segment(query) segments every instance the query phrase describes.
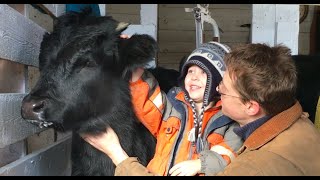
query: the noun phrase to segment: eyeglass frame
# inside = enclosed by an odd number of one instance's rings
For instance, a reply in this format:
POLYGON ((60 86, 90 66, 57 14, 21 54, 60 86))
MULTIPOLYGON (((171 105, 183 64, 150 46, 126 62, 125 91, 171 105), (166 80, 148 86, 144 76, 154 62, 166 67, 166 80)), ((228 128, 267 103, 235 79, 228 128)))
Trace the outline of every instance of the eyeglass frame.
POLYGON ((220 92, 220 87, 222 83, 222 82, 221 80, 219 84, 216 88, 217 92, 222 96, 223 95, 231 97, 243 99, 242 97, 231 95, 220 92))

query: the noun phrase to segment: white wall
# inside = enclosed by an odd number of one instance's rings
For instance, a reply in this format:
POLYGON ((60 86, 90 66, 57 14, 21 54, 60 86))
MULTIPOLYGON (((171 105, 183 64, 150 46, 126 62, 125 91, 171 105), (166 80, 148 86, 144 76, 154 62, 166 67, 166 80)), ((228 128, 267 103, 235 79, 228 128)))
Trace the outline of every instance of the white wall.
POLYGON ((287 46, 291 49, 293 55, 298 54, 299 27, 299 5, 290 5, 268 4, 254 4, 252 7, 252 24, 251 41, 254 43, 265 43, 274 46, 278 44, 283 44, 287 46))

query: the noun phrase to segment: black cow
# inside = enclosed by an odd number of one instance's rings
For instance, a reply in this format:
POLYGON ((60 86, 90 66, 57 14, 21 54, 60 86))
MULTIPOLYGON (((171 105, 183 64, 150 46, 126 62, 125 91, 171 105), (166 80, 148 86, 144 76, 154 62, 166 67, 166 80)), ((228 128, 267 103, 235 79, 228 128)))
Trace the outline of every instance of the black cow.
POLYGON ((178 79, 180 75, 181 70, 184 63, 187 59, 187 56, 183 56, 180 61, 179 66, 179 71, 178 71, 174 69, 165 68, 160 66, 157 67, 152 69, 148 69, 148 71, 152 73, 153 75, 157 80, 159 84, 161 90, 162 90, 166 93, 173 87, 177 87, 178 85, 178 79))
POLYGON ((178 71, 174 69, 170 69, 162 67, 157 67, 153 69, 149 69, 147 70, 153 74, 153 75, 157 80, 159 84, 161 90, 162 90, 166 93, 173 87, 178 86, 178 78, 180 74, 179 71, 178 71))
POLYGON ((304 111, 308 112, 310 116, 309 117, 312 122, 316 121, 315 120, 315 117, 317 104, 320 94, 320 55, 294 55, 292 57, 296 65, 298 74, 297 98, 302 106, 304 111))
POLYGON ((134 35, 129 39, 123 39, 118 36, 127 28, 128 23, 120 23, 111 17, 101 17, 89 16, 90 12, 85 11, 80 13, 68 13, 58 18, 54 26, 53 32, 44 35, 40 50, 39 61, 40 76, 38 82, 28 95, 23 99, 21 113, 23 118, 42 127, 52 127, 59 131, 73 130, 72 147, 72 175, 114 175, 114 166, 110 158, 87 143, 80 137, 78 133, 98 134, 105 131, 108 126, 112 127, 118 135, 121 143, 128 155, 138 157, 142 164, 146 165, 154 155, 155 139, 151 134, 137 118, 133 110, 128 81, 132 71, 137 67, 144 66, 153 59, 158 48, 155 40, 147 35, 134 35))

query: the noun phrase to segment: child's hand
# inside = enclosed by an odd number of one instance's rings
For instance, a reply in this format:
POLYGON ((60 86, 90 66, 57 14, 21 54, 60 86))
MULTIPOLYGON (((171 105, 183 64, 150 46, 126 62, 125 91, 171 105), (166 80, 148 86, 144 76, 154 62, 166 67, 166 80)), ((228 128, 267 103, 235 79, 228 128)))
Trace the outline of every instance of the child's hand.
MULTIPOLYGON (((134 71, 133 71, 132 75, 131 82, 135 82, 136 81, 141 77, 144 72, 144 69, 142 68, 138 68, 134 71)), ((132 37, 126 34, 122 34, 121 33, 120 38, 126 39, 130 39, 128 38, 132 37)))
POLYGON ((131 36, 125 34, 121 34, 120 37, 121 38, 125 39, 129 39, 131 36))
MULTIPOLYGON (((138 68, 134 71, 133 71, 132 75, 131 82, 135 82, 136 81, 141 77, 144 72, 144 69, 142 68, 138 68)), ((121 33, 120 38, 126 39, 130 39, 128 38, 132 37, 126 34, 122 34, 121 33)))
POLYGON ((198 160, 189 160, 181 162, 172 167, 169 171, 169 174, 172 176, 193 176, 200 172, 201 168, 201 163, 200 159, 196 159, 198 160))
POLYGON ((131 82, 135 82, 140 79, 140 78, 144 72, 144 69, 142 68, 138 68, 134 71, 133 71, 132 75, 131 82))

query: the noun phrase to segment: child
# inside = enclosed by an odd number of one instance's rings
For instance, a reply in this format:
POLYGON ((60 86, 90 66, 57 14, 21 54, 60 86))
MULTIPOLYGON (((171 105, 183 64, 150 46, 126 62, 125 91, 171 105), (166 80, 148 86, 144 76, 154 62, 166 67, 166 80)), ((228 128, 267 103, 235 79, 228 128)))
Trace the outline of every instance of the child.
MULTIPOLYGON (((202 45, 191 53, 182 68, 179 80, 179 87, 175 87, 170 90, 166 96, 160 89, 157 82, 149 72, 145 71, 138 80, 130 84, 132 96, 132 101, 134 105, 136 113, 143 124, 154 134, 157 139, 156 151, 154 157, 149 163, 147 167, 149 171, 157 175, 199 175, 209 173, 215 173, 220 171, 230 163, 236 155, 235 152, 242 144, 242 140, 233 132, 233 128, 239 125, 225 116, 220 111, 221 107, 220 96, 216 89, 222 78, 225 68, 223 60, 224 55, 230 51, 228 47, 222 44, 215 42, 209 42, 202 45)), ((87 137, 84 139, 94 146, 99 146, 99 142, 104 141, 103 138, 99 140, 94 137, 87 137)))

